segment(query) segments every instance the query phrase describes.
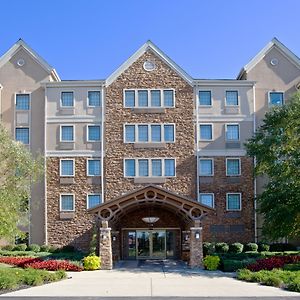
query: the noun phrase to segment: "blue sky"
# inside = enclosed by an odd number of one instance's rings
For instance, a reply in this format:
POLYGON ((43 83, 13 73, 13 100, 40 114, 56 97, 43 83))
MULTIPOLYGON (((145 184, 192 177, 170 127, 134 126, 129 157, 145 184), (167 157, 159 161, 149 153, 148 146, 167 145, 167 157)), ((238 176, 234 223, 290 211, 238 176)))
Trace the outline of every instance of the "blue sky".
POLYGON ((1 55, 21 37, 56 69, 62 79, 102 79, 109 75, 145 42, 150 39, 189 74, 195 78, 234 78, 242 67, 267 43, 275 36, 296 54, 300 57, 300 25, 299 20, 300 0, 275 1, 259 0, 244 1, 236 0, 144 0, 72 0, 33 1, 3 0, 1 4, 0 31, 0 51, 1 55))

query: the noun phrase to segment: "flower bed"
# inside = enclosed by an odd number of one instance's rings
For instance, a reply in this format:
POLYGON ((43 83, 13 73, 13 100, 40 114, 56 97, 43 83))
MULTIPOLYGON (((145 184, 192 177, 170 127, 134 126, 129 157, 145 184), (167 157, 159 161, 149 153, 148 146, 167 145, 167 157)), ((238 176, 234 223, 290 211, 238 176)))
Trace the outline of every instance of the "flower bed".
POLYGON ((283 268, 285 264, 291 264, 295 263, 300 262, 300 256, 298 255, 289 255, 287 256, 276 256, 268 258, 260 259, 259 259, 254 263, 247 266, 247 270, 248 269, 254 272, 257 272, 261 270, 271 270, 275 268, 283 268))

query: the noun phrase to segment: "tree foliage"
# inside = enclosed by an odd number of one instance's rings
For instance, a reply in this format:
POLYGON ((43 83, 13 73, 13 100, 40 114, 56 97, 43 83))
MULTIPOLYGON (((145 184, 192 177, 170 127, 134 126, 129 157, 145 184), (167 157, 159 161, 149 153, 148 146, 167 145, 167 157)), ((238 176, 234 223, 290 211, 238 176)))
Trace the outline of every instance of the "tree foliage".
POLYGON ((258 130, 253 138, 248 141, 246 145, 248 155, 255 157, 256 161, 255 171, 256 175, 266 175, 268 179, 264 192, 258 196, 259 212, 264 215, 263 232, 264 235, 274 240, 280 238, 286 237, 291 238, 300 236, 300 93, 296 93, 289 99, 288 104, 281 107, 276 107, 266 114, 263 124, 258 130))
POLYGON ((40 157, 34 159, 29 151, 19 142, 12 140, 9 134, 4 127, 0 123, 0 238, 11 239, 17 236, 22 236, 21 232, 18 228, 20 221, 27 212, 28 210, 28 200, 30 196, 30 185, 34 182, 42 175, 43 169, 42 158, 40 157))

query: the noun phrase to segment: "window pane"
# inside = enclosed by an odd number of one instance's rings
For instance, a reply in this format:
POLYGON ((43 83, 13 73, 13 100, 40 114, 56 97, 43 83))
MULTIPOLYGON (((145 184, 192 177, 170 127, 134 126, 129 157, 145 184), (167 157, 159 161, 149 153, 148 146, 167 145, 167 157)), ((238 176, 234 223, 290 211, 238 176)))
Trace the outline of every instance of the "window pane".
POLYGON ((135 126, 133 125, 125 125, 125 142, 135 142, 135 126))
POLYGON ((88 175, 91 176, 100 176, 100 160, 88 160, 88 175))
POLYGON ((73 170, 74 172, 73 167, 73 162, 74 164, 73 160, 61 160, 61 176, 72 176, 74 175, 73 170))
POLYGON ((138 106, 143 107, 147 107, 148 105, 148 91, 138 91, 138 106))
POLYGON ((199 105, 209 105, 210 107, 211 103, 211 92, 209 91, 199 91, 199 105))
POLYGON ((88 126, 88 140, 91 141, 100 141, 100 126, 88 126))
POLYGON ((174 142, 174 125, 164 125, 164 141, 167 142, 174 142))
POLYGON ((175 176, 175 160, 173 159, 165 159, 165 176, 175 176))
POLYGON ((28 146, 29 142, 29 128, 16 128, 16 141, 22 142, 23 144, 27 144, 28 146))
POLYGON ((138 160, 139 176, 149 176, 148 165, 148 160, 138 160))
POLYGON ((201 203, 210 207, 213 207, 214 206, 213 199, 213 195, 211 194, 201 194, 200 197, 200 201, 201 203))
POLYGON ((200 125, 200 139, 203 140, 211 140, 212 138, 212 125, 200 125))
POLYGON ((276 106, 282 106, 283 104, 283 93, 275 92, 270 92, 270 104, 276 106))
POLYGON ((101 203, 101 199, 100 195, 88 195, 88 208, 91 208, 96 206, 100 204, 101 203))
POLYGON ((126 159, 125 162, 125 176, 135 176, 135 160, 133 159, 126 159))
POLYGON ((29 110, 30 108, 30 99, 29 94, 19 94, 17 95, 16 96, 16 110, 29 110))
POLYGON ((238 105, 238 92, 236 91, 226 91, 226 105, 230 106, 234 106, 238 105))
POLYGON ((74 210, 74 199, 73 195, 61 195, 61 210, 64 211, 70 211, 74 210))
POLYGON ((201 159, 200 162, 200 175, 203 176, 209 176, 213 175, 213 160, 211 159, 201 159))
POLYGON ((161 100, 160 91, 158 90, 152 90, 151 93, 151 106, 158 107, 162 106, 161 105, 161 100))
POLYGON ((227 197, 227 209, 230 210, 240 210, 241 206, 240 205, 240 195, 238 194, 228 194, 227 197))
POLYGON ((61 95, 61 105, 64 107, 73 107, 74 103, 73 94, 73 92, 62 92, 61 95))
POLYGON ((164 106, 167 107, 173 107, 174 105, 174 91, 172 90, 165 90, 163 91, 164 95, 164 106))
POLYGON ((64 141, 73 141, 73 126, 61 126, 61 140, 64 141))
POLYGON ((226 128, 227 126, 226 135, 226 139, 229 140, 239 140, 239 125, 227 125, 226 128))
POLYGON ((227 175, 239 175, 240 171, 240 163, 239 159, 227 159, 227 175))
POLYGON ((152 142, 160 142, 161 140, 161 126, 159 125, 151 125, 151 138, 152 142))
POLYGON ((148 140, 148 126, 146 125, 139 125, 138 128, 138 138, 139 142, 147 142, 148 140))
POLYGON ((135 105, 135 91, 125 91, 125 107, 134 107, 135 105))
POLYGON ((89 91, 88 94, 88 105, 91 106, 99 107, 101 104, 101 95, 100 91, 89 91))
POLYGON ((160 159, 156 159, 154 160, 153 158, 152 163, 152 176, 162 176, 162 163, 160 159))

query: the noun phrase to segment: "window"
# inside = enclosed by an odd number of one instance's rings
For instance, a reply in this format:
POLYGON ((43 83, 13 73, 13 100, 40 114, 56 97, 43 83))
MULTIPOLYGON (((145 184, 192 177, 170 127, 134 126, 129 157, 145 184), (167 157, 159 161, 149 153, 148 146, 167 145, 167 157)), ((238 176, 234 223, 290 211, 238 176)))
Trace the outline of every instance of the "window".
POLYGON ((15 133, 16 142, 17 141, 24 143, 22 144, 28 145, 29 143, 29 128, 25 128, 21 127, 23 128, 16 128, 15 133))
POLYGON ((148 125, 138 125, 138 141, 141 142, 148 142, 148 125))
POLYGON ((199 105, 202 106, 210 106, 212 105, 211 96, 211 91, 199 91, 199 105))
POLYGON ((138 106, 143 107, 147 107, 148 105, 148 91, 146 90, 140 90, 142 91, 138 91, 138 106))
POLYGON ((61 106, 64 107, 73 107, 74 105, 74 96, 73 92, 62 92, 61 95, 61 106))
POLYGON ((174 125, 164 125, 164 141, 167 142, 174 142, 175 138, 174 129, 174 125))
POLYGON ((269 95, 269 102, 270 106, 282 106, 284 102, 283 97, 283 93, 281 92, 270 92, 269 95))
POLYGON ((151 90, 151 106, 154 107, 161 107, 161 94, 160 90, 151 90))
POLYGON ((212 140, 212 124, 200 124, 200 140, 212 140))
POLYGON ((205 205, 210 207, 214 207, 214 194, 212 193, 201 193, 200 196, 200 203, 201 203, 205 205))
POLYGON ((74 176, 74 160, 72 159, 61 159, 60 162, 60 176, 70 177, 74 176))
POLYGON ((72 125, 61 125, 60 130, 61 128, 61 141, 64 142, 73 142, 74 140, 74 126, 72 125))
POLYGON ((164 99, 164 106, 167 107, 174 107, 174 91, 172 90, 165 90, 163 91, 164 99))
POLYGON ((72 194, 63 194, 65 195, 60 195, 60 211, 75 211, 75 206, 74 195, 72 194))
POLYGON ((133 108, 135 105, 135 91, 131 91, 131 90, 129 91, 125 91, 125 107, 133 108))
POLYGON ((238 158, 227 158, 226 161, 226 175, 229 176, 239 176, 240 174, 240 159, 238 158))
POLYGON ((100 107, 101 105, 101 92, 99 91, 88 91, 88 106, 91 107, 100 107))
POLYGON ((240 137, 239 136, 239 124, 226 124, 226 140, 229 141, 238 141, 240 137))
POLYGON ((134 143, 135 141, 135 125, 125 125, 125 142, 128 143, 134 143))
POLYGON ((87 133, 88 141, 93 142, 100 141, 100 135, 101 137, 100 129, 100 125, 88 125, 87 128, 88 133, 87 131, 87 133))
POLYGON ((101 195, 99 194, 88 194, 87 197, 87 209, 89 209, 94 207, 100 204, 101 202, 101 195))
POLYGON ((200 159, 199 164, 200 168, 199 173, 200 176, 213 176, 214 174, 214 166, 213 159, 200 159))
POLYGON ((238 100, 238 91, 226 91, 226 106, 237 106, 239 105, 238 100))
POLYGON ((175 177, 175 159, 169 159, 155 158, 151 159, 145 158, 140 159, 140 158, 134 159, 124 159, 124 177, 158 177, 162 176, 167 177, 175 177), (136 167, 138 171, 136 172, 136 167))
POLYGON ((16 110, 29 110, 30 108, 30 95, 28 94, 17 94, 16 97, 16 110))
POLYGON ((234 211, 241 210, 241 194, 239 193, 227 193, 226 197, 227 199, 227 210, 232 210, 234 211))
POLYGON ((100 159, 88 159, 87 162, 87 175, 90 176, 100 176, 101 171, 100 169, 101 163, 100 159))
POLYGON ((151 141, 154 142, 161 142, 161 126, 159 125, 151 125, 151 141))

